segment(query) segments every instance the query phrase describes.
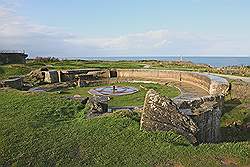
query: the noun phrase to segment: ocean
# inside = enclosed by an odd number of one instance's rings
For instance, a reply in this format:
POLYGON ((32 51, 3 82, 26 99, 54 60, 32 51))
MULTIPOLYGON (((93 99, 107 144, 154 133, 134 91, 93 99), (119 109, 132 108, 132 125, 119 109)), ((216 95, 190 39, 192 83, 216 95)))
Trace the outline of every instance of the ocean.
MULTIPOLYGON (((250 57, 244 56, 246 57, 196 57, 189 56, 187 57, 183 56, 182 59, 184 61, 191 61, 194 63, 208 64, 209 65, 214 67, 233 66, 250 66, 250 57)), ((177 56, 97 56, 99 57, 96 56, 92 57, 78 57, 75 59, 88 60, 105 60, 109 61, 128 60, 133 60, 131 61, 140 60, 159 60, 163 61, 172 60, 181 60, 181 58, 177 56)))

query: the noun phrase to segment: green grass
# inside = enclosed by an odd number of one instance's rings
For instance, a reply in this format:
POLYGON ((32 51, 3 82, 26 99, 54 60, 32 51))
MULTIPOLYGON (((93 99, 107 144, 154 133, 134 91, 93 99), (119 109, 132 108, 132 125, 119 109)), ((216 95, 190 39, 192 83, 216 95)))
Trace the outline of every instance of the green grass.
MULTIPOLYGON (((222 161, 227 160, 231 161, 240 166, 246 166, 250 165, 249 152, 250 152, 249 133, 245 132, 241 132, 229 125, 234 122, 244 123, 249 122, 249 99, 239 100, 233 100, 227 99, 221 122, 222 128, 223 143, 217 144, 203 144, 195 147, 191 145, 182 137, 172 132, 146 132, 140 130, 138 113, 124 112, 114 113, 107 116, 88 120, 85 119, 85 110, 83 106, 76 102, 69 100, 60 96, 79 94, 83 96, 90 96, 87 92, 91 87, 75 88, 65 91, 59 96, 55 93, 28 93, 11 90, 11 91, 0 90, 0 166, 168 166, 172 165, 189 166, 223 166, 222 161)), ((146 65, 150 65, 150 68, 161 69, 169 69, 199 71, 213 70, 208 68, 191 66, 164 64, 154 61, 137 62, 121 61, 114 62, 98 61, 83 61, 43 62, 34 62, 28 61, 27 65, 10 65, 0 66, 0 80, 12 76, 28 74, 31 70, 47 65, 52 69, 102 68, 142 68, 146 65)), ((138 88, 140 92, 130 95, 111 98, 109 106, 122 106, 143 105, 144 98, 146 91, 139 86, 158 90, 163 95, 174 97, 179 93, 177 89, 163 85, 155 84, 148 84, 134 83, 129 85, 138 88)), ((128 83, 121 83, 117 85, 127 86, 128 83)))
POLYGON ((223 122, 223 126, 226 126, 231 124, 234 122, 238 122, 236 123, 240 124, 247 122, 250 122, 250 109, 249 107, 250 103, 250 99, 231 99, 227 98, 225 102, 225 106, 224 108, 222 120, 223 122))
POLYGON ((30 61, 29 60, 27 64, 31 66, 43 66, 48 65, 51 69, 55 69, 59 70, 64 69, 72 69, 89 68, 102 68, 106 69, 117 68, 140 68, 144 67, 145 64, 139 62, 127 61, 111 61, 113 62, 107 61, 92 61, 74 60, 63 60, 65 61, 50 62, 44 63, 38 62, 30 61))
MULTIPOLYGON (((116 86, 131 86, 138 89, 139 91, 133 94, 121 96, 115 96, 111 97, 111 99, 108 105, 113 107, 116 106, 142 106, 144 103, 144 99, 146 94, 149 89, 154 89, 157 91, 162 95, 170 97, 170 98, 175 97, 179 95, 179 91, 177 88, 168 86, 167 85, 163 85, 151 83, 117 83, 116 86), (142 85, 143 87, 143 88, 141 87, 142 85)), ((77 87, 73 88, 63 91, 62 95, 74 95, 78 94, 84 97, 90 96, 90 94, 88 94, 88 91, 94 87, 77 87)), ((99 85, 96 87, 103 86, 110 86, 114 84, 112 84, 106 85, 108 84, 102 84, 104 85, 99 85)))
POLYGON ((227 96, 225 103, 224 109, 223 111, 223 115, 221 120, 222 124, 221 123, 222 129, 222 135, 225 141, 249 141, 250 139, 250 133, 246 131, 242 131, 238 129, 238 128, 234 126, 235 123, 239 126, 250 122, 250 109, 249 107, 250 103, 250 99, 231 99, 228 97, 227 96))
POLYGON ((188 71, 207 72, 225 74, 230 74, 242 76, 250 76, 250 71, 249 67, 237 67, 226 69, 222 71, 216 68, 212 68, 205 65, 200 65, 189 63, 161 61, 149 60, 151 61, 99 61, 95 60, 91 61, 77 60, 50 61, 45 62, 30 60, 28 60, 26 65, 8 65, 0 66, 0 80, 5 79, 11 76, 21 75, 28 74, 32 70, 47 66, 51 69, 57 70, 76 69, 92 68, 111 69, 121 68, 124 69, 142 69, 145 67, 152 69, 158 69, 175 70, 188 71))
POLYGON ((0 80, 2 79, 6 79, 13 76, 18 76, 27 74, 33 69, 28 66, 24 65, 3 65, 5 66, 0 66, 0 80))
POLYGON ((133 114, 125 112, 111 114, 107 116, 88 120, 84 119, 84 110, 82 106, 76 102, 65 99, 54 94, 42 93, 28 93, 11 90, 11 91, 0 90, 0 166, 166 166, 170 164, 178 164, 184 166, 222 166, 221 161, 225 159, 231 160, 238 165, 250 165, 249 154, 250 151, 249 142, 239 142, 215 144, 205 144, 197 146, 192 146, 182 137, 171 132, 147 132, 139 130, 139 124, 138 120, 133 114))

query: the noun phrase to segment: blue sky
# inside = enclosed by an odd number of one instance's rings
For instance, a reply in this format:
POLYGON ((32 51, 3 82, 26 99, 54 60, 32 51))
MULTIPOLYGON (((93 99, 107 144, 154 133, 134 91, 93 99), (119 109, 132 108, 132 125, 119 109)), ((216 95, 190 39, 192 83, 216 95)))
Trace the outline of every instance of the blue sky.
POLYGON ((177 55, 181 54, 186 55, 250 55, 250 0, 104 0, 29 0, 0 0, 0 36, 2 40, 0 42, 0 49, 27 49, 32 55, 45 56, 68 57, 106 55, 177 55))
POLYGON ((179 31, 194 31, 212 33, 223 33, 227 34, 234 33, 240 33, 240 35, 245 35, 242 33, 248 33, 250 36, 250 23, 249 19, 250 13, 250 0, 165 0, 107 0, 103 1, 97 0, 74 0, 70 1, 56 0, 44 0, 40 1, 36 0, 26 0, 19 13, 31 19, 36 22, 43 24, 60 27, 64 27, 82 34, 101 35, 119 35, 123 34, 147 31, 154 29, 165 29, 163 28, 173 29, 179 31))

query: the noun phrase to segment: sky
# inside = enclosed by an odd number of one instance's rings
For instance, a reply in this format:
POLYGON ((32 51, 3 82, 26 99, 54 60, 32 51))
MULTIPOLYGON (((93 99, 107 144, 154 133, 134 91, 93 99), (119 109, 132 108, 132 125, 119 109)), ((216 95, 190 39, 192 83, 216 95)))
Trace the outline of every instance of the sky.
POLYGON ((111 56, 127 55, 131 56, 138 55, 150 56, 161 55, 192 55, 196 56, 207 55, 212 56, 216 55, 229 56, 250 55, 250 0, 70 0, 0 0, 0 50, 14 50, 25 49, 32 57, 39 56, 70 57, 111 56))

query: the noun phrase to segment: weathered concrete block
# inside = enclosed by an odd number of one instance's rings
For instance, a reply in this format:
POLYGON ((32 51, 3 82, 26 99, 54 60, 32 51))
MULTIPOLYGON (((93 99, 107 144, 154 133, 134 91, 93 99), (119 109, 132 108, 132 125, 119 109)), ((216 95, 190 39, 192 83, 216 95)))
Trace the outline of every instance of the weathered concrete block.
POLYGON ((178 99, 175 104, 171 99, 160 95, 153 90, 149 90, 145 98, 144 109, 141 120, 141 129, 156 131, 156 130, 163 131, 173 130, 189 139, 189 141, 193 143, 197 143, 218 142, 220 139, 220 124, 221 112, 223 104, 224 98, 221 96, 209 96, 200 98, 196 98, 188 100, 182 100, 178 99))
POLYGON ((200 108, 193 110, 193 115, 190 116, 195 123, 198 127, 199 129, 196 136, 198 141, 201 143, 203 143, 218 142, 220 139, 220 125, 221 111, 217 102, 215 101, 211 101, 213 102, 204 102, 201 106, 200 104, 200 108))
POLYGON ((213 75, 194 72, 181 71, 165 70, 144 69, 118 69, 117 71, 117 75, 118 79, 122 80, 127 79, 135 79, 155 81, 160 80, 168 80, 179 81, 189 83, 199 87, 203 89, 212 95, 215 95, 226 94, 228 90, 229 85, 226 79, 216 76, 213 75))
POLYGON ((212 81, 210 85, 209 93, 212 95, 217 95, 219 91, 219 94, 227 94, 228 89, 229 87, 229 83, 223 84, 213 81, 212 81))
POLYGON ((28 56, 27 54, 23 53, 20 52, 20 53, 13 51, 15 52, 5 52, 7 53, 2 52, 2 54, 0 51, 0 64, 22 64, 26 63, 26 59, 28 56))
POLYGON ((41 68, 36 70, 31 71, 27 76, 26 74, 26 81, 28 81, 28 82, 33 84, 34 85, 39 85, 43 83, 44 81, 45 76, 44 72, 47 71, 49 71, 48 68, 44 67, 41 68))
POLYGON ((110 71, 108 70, 103 70, 101 71, 91 71, 86 74, 91 75, 92 75, 97 78, 110 78, 110 71))
POLYGON ((74 70, 64 70, 60 71, 60 78, 61 82, 71 81, 74 80, 76 75, 82 75, 86 74, 91 71, 99 71, 99 69, 76 69, 74 70))
POLYGON ((3 82, 3 86, 6 87, 10 87, 16 89, 22 89, 23 85, 23 79, 21 78, 14 78, 12 79, 4 80, 3 82))
POLYGON ((101 115, 108 112, 108 101, 107 97, 102 96, 98 97, 100 96, 94 96, 89 99, 88 104, 89 105, 91 109, 88 111, 87 116, 89 118, 93 118, 93 117, 101 115))
POLYGON ((172 130, 180 134, 185 136, 191 143, 196 143, 198 142, 195 136, 198 130, 197 126, 196 125, 191 118, 178 111, 178 109, 176 105, 172 100, 167 97, 163 96, 161 96, 155 91, 151 89, 147 93, 145 100, 143 113, 141 119, 141 128, 146 130, 153 131, 167 131, 172 130))
POLYGON ((59 82, 59 78, 58 73, 57 71, 46 71, 45 70, 44 75, 45 73, 44 82, 49 83, 58 83, 59 82))
POLYGON ((250 97, 250 83, 245 82, 238 80, 233 82, 232 81, 230 88, 231 86, 230 90, 230 94, 231 98, 234 98, 247 99, 247 97, 250 97))

